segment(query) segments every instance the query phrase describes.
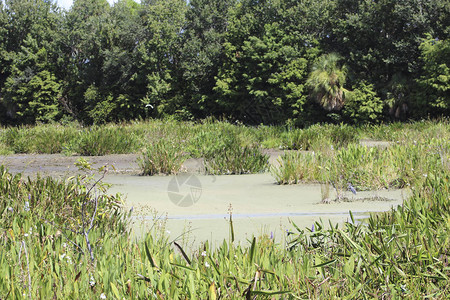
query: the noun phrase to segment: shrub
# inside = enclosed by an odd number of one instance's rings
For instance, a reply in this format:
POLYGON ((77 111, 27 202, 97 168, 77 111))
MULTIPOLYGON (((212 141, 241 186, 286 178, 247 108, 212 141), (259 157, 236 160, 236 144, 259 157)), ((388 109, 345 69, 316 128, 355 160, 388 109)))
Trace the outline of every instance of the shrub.
POLYGON ((351 122, 355 124, 368 123, 378 122, 382 119, 383 107, 383 102, 380 97, 377 97, 372 84, 368 84, 362 81, 350 94, 351 95, 347 100, 344 107, 343 111, 343 115, 351 122))

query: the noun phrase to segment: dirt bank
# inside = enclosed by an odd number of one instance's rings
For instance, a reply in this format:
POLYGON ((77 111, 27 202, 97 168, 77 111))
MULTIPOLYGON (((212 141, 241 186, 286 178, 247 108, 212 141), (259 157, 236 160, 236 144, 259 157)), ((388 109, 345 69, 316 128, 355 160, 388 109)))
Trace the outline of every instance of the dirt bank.
MULTIPOLYGON (((115 166, 110 169, 109 175, 122 174, 138 175, 141 171, 138 162, 139 154, 117 154, 101 156, 67 156, 60 154, 13 154, 15 155, 0 156, 0 165, 4 165, 13 173, 21 173, 27 176, 34 176, 39 173, 45 176, 64 177, 71 176, 78 173, 78 169, 75 165, 76 161, 81 158, 85 159, 91 163, 94 167, 100 167, 106 165, 115 166)), ((200 173, 204 170, 203 159, 187 159, 183 166, 183 171, 194 173, 200 173)), ((284 152, 280 150, 268 149, 263 151, 270 156, 269 163, 276 164, 278 156, 284 152)))

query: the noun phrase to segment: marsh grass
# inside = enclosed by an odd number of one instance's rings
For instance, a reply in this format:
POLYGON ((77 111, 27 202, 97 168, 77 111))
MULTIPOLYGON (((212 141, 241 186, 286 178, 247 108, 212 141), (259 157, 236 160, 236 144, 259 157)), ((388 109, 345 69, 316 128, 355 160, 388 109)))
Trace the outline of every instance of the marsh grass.
POLYGON ((240 174, 257 173, 265 171, 268 167, 268 155, 263 154, 260 148, 257 144, 252 144, 247 140, 243 140, 243 136, 232 132, 222 132, 217 135, 212 147, 203 148, 201 155, 205 160, 205 168, 207 173, 216 175, 223 174, 227 175, 234 174, 240 174))
POLYGON ((28 127, 11 127, 2 130, 0 139, 5 146, 5 148, 9 149, 14 153, 30 153, 32 148, 30 144, 31 137, 27 133, 28 127))
POLYGON ((32 152, 37 153, 41 153, 50 154, 59 153, 63 152, 65 148, 70 141, 76 140, 78 136, 78 128, 74 126, 50 125, 41 125, 31 129, 32 133, 31 133, 33 141, 31 146, 32 152))
POLYGON ((0 142, 0 155, 8 155, 13 154, 13 152, 9 147, 4 144, 5 143, 0 142))
POLYGON ((325 125, 321 125, 317 124, 305 129, 292 129, 284 132, 281 134, 284 144, 284 149, 297 150, 305 150, 320 151, 325 148, 329 148, 331 147, 337 149, 344 147, 359 140, 359 136, 353 127, 344 124, 338 125, 333 125, 329 124, 325 125))
POLYGON ((80 132, 79 141, 76 152, 85 156, 97 156, 109 154, 120 154, 136 152, 139 147, 139 142, 134 133, 125 127, 91 127, 80 132))
POLYGON ((289 125, 283 126, 265 126, 251 127, 210 119, 197 122, 183 122, 172 120, 157 120, 135 121, 130 123, 108 124, 100 126, 84 127, 76 123, 69 123, 64 125, 54 124, 2 128, 0 132, 0 141, 1 147, 5 153, 56 153, 92 155, 101 155, 113 153, 139 153, 147 142, 153 142, 161 138, 172 138, 185 141, 186 147, 185 151, 191 153, 191 157, 198 157, 210 147, 214 148, 216 143, 221 143, 214 138, 223 133, 238 136, 241 146, 251 146, 257 144, 263 148, 273 148, 291 150, 308 150, 320 152, 330 149, 341 149, 357 142, 361 139, 387 141, 398 144, 405 144, 433 137, 438 139, 449 138, 450 122, 446 119, 439 121, 425 121, 413 123, 397 123, 354 127, 343 124, 338 125, 326 124, 317 124, 303 129, 295 128, 289 125))
POLYGON ((142 171, 142 175, 171 174, 176 174, 180 172, 183 164, 187 157, 183 150, 183 146, 181 143, 171 140, 161 139, 150 144, 146 147, 138 161, 140 167, 142 171))
POLYGON ((217 175, 246 174, 263 172, 268 169, 269 165, 268 160, 269 156, 262 153, 260 149, 254 146, 244 146, 242 147, 237 144, 232 144, 227 147, 222 149, 217 152, 210 152, 205 155, 205 168, 207 173, 217 175))
POLYGON ((370 190, 388 188, 403 188, 411 185, 416 181, 422 180, 426 175, 423 165, 437 165, 442 161, 439 149, 448 148, 448 141, 444 139, 432 139, 427 141, 422 141, 404 145, 394 145, 386 149, 382 149, 375 147, 369 147, 352 144, 345 148, 333 151, 315 153, 291 152, 283 154, 279 160, 279 166, 271 169, 272 174, 278 184, 295 184, 301 182, 332 182, 336 190, 346 189, 349 183, 358 190, 370 190))
POLYGON ((271 166, 270 171, 273 176, 278 184, 295 184, 303 182, 312 181, 317 181, 320 171, 319 166, 316 161, 321 159, 314 153, 303 153, 299 151, 287 151, 277 159, 279 166, 271 166))

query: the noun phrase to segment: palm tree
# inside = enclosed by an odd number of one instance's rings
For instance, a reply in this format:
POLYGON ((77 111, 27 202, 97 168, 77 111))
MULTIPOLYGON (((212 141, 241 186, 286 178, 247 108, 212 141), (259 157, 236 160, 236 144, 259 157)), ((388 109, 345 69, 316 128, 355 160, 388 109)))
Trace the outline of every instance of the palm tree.
POLYGON ((343 88, 346 78, 347 71, 345 67, 339 67, 338 62, 341 58, 335 53, 331 53, 320 56, 317 61, 313 65, 312 70, 307 80, 307 84, 311 91, 310 95, 325 109, 329 111, 338 111, 343 108, 347 90, 343 88))

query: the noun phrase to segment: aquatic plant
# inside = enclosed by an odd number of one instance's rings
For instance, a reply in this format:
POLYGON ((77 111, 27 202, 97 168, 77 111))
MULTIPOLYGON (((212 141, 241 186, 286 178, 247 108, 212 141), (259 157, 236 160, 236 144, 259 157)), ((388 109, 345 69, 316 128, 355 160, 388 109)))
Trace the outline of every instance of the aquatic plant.
POLYGON ((147 146, 142 153, 141 157, 138 159, 138 163, 142 171, 142 175, 169 174, 175 174, 180 172, 183 164, 187 157, 183 150, 183 143, 171 140, 161 139, 147 145, 147 146))
POLYGON ((269 156, 262 153, 260 149, 256 147, 247 146, 241 147, 238 145, 234 144, 222 149, 218 152, 210 152, 205 155, 205 168, 207 173, 216 175, 223 174, 227 175, 234 174, 246 174, 264 172, 269 166, 268 160, 269 156))
POLYGON ((202 154, 205 162, 205 168, 207 173, 216 175, 223 174, 227 175, 234 174, 241 174, 256 173, 265 171, 269 166, 268 162, 269 156, 262 153, 260 147, 256 144, 243 144, 239 136, 232 132, 224 131, 216 137, 216 141, 212 147, 205 148, 202 154))
POLYGON ((328 182, 334 185, 335 189, 346 189, 349 183, 357 190, 365 190, 395 187, 400 188, 412 185, 416 181, 421 181, 426 173, 423 169, 423 165, 438 165, 442 156, 437 149, 448 148, 448 139, 432 139, 434 140, 423 141, 402 145, 394 145, 385 149, 374 147, 369 147, 352 144, 338 150, 315 153, 287 152, 279 158, 279 166, 271 168, 271 172, 278 184, 295 184, 301 182, 328 182))
POLYGON ((115 153, 138 153, 148 141, 153 142, 163 137, 186 141, 186 152, 190 153, 191 157, 199 157, 220 142, 216 137, 223 133, 230 134, 237 136, 242 146, 251 146, 257 144, 264 148, 296 149, 319 151, 344 148, 350 144, 357 143, 361 138, 388 141, 400 144, 423 140, 431 136, 438 138, 450 138, 450 123, 446 119, 439 121, 424 121, 413 123, 398 123, 374 125, 366 125, 359 127, 354 127, 346 125, 318 124, 303 129, 295 128, 288 124, 284 126, 267 126, 249 127, 216 120, 208 119, 202 122, 183 122, 172 120, 157 120, 135 121, 130 123, 108 124, 98 126, 84 127, 77 123, 40 125, 34 126, 8 127, 0 130, 0 141, 2 152, 7 153, 64 153, 68 155, 78 154, 89 155, 101 155, 115 153))

